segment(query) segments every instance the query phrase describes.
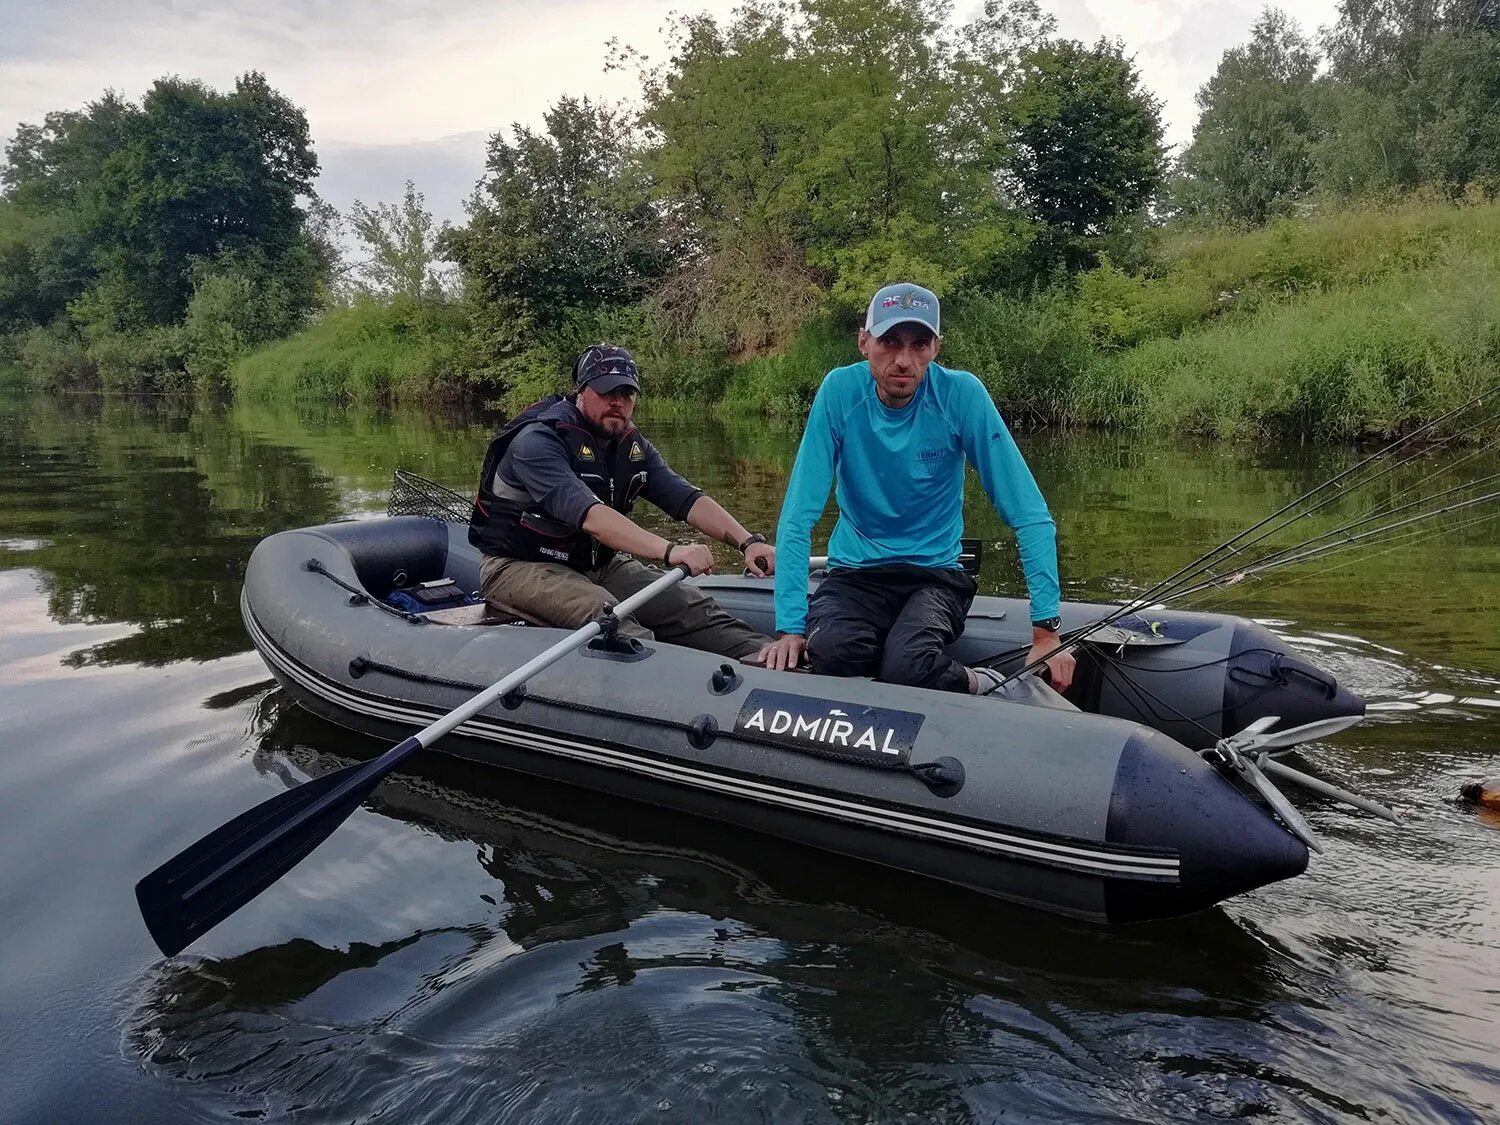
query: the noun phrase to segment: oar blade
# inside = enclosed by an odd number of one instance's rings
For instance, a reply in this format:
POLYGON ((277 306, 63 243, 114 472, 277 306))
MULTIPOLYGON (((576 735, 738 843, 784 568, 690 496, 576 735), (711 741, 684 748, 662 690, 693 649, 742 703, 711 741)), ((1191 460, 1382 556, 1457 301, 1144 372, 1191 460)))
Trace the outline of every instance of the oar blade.
POLYGON ((1321 854, 1323 849, 1307 822, 1280 791, 1261 771, 1255 760, 1246 755, 1242 761, 1243 773, 1289 830, 1313 851, 1321 854))
POLYGON ((171 957, 262 892, 314 850, 354 811, 382 780, 387 770, 371 771, 372 763, 357 763, 301 784, 252 808, 194 843, 136 883, 136 898, 148 930, 164 954, 171 957))

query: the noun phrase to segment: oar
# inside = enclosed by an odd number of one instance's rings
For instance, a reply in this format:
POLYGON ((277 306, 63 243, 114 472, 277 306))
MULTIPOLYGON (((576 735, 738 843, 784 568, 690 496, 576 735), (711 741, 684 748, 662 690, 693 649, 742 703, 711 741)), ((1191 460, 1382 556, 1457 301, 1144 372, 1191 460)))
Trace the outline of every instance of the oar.
MULTIPOLYGON (((144 877, 136 886, 137 900, 147 928, 164 954, 174 955, 259 894, 297 864, 334 831, 399 764, 602 632, 600 621, 593 621, 577 630, 479 694, 370 762, 351 765, 307 782, 266 801, 210 833, 144 877)), ((689 574, 680 565, 613 608, 615 617, 627 616, 689 574)))
POLYGON ((1214 747, 1201 752, 1205 758, 1216 759, 1226 768, 1234 770, 1256 789, 1293 833, 1314 851, 1321 852, 1322 848, 1308 824, 1265 774, 1270 773, 1399 824, 1401 820, 1391 809, 1285 766, 1269 758, 1269 751, 1284 748, 1331 735, 1359 721, 1361 716, 1337 716, 1276 732, 1267 730, 1281 720, 1276 716, 1264 716, 1254 721, 1235 735, 1219 740, 1214 747))

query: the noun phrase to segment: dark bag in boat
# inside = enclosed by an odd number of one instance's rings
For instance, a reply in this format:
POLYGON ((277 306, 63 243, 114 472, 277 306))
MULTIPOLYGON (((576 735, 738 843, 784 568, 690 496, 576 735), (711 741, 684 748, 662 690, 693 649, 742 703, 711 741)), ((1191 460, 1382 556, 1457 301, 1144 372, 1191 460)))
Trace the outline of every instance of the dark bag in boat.
POLYGON ((477 594, 466 592, 452 579, 440 579, 393 591, 387 601, 396 608, 412 613, 421 613, 467 605, 478 604, 481 600, 477 594))

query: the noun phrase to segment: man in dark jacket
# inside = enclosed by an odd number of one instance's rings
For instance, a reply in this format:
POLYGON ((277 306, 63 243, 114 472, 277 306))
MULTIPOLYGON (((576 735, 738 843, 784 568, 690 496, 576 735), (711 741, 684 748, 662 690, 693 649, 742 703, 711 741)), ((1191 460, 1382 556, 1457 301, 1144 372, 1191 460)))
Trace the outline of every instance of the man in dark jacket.
MULTIPOLYGON (((470 526, 469 539, 485 553, 481 565, 481 592, 493 609, 544 625, 575 629, 660 577, 661 571, 636 560, 647 559, 665 566, 685 565, 693 575, 713 572, 713 554, 703 543, 675 544, 633 522, 628 516, 636 499, 644 499, 710 537, 734 546, 757 574, 774 574, 776 553, 761 535, 750 533, 720 505, 675 472, 630 422, 641 384, 633 356, 624 348, 600 343, 585 350, 572 365, 574 397, 546 399, 523 412, 492 440, 486 455, 470 526)), ((621 632, 647 641, 652 638, 737 658, 757 655, 771 640, 728 614, 701 590, 679 583, 620 622, 621 632)))

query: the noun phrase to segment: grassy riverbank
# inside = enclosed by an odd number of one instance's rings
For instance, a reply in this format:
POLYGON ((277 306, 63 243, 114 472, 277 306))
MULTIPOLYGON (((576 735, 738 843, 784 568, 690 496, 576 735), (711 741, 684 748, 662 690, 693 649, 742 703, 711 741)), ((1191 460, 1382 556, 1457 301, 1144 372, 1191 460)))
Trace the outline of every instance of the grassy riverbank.
MULTIPOLYGON (((1017 421, 1182 431, 1226 436, 1271 432, 1330 439, 1394 430, 1431 417, 1494 382, 1500 367, 1500 206, 1409 206, 1394 210, 1368 209, 1280 222, 1252 233, 1164 231, 1153 268, 1132 274, 1106 264, 1064 284, 1020 294, 957 294, 947 302, 944 359, 979 374, 1008 415, 1017 421)), ((663 338, 646 308, 579 325, 550 353, 534 348, 525 364, 475 379, 466 369, 462 306, 364 303, 330 311, 306 332, 264 348, 236 364, 230 376, 238 393, 255 399, 425 397, 471 391, 515 405, 548 388, 548 370, 561 371, 574 338, 612 335, 638 349, 653 397, 696 408, 709 405, 776 416, 799 416, 828 368, 855 358, 852 323, 832 312, 815 315, 780 352, 733 361, 663 338)))

